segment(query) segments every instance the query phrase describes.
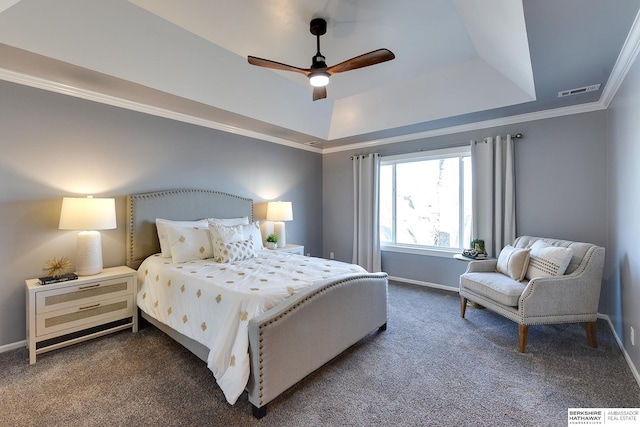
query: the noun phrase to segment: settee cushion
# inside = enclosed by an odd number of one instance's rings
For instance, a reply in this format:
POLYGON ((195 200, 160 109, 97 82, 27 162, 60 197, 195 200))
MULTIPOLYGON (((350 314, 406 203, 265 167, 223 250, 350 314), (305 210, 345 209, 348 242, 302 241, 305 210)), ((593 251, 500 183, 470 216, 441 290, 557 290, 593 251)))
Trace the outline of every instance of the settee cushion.
POLYGON ((573 256, 573 250, 568 247, 562 247, 554 246, 539 239, 531 246, 530 259, 526 277, 528 280, 536 277, 550 277, 559 276, 564 274, 573 256))
POLYGON ((510 277, 515 280, 519 281, 523 280, 527 271, 529 260, 529 255, 530 249, 521 249, 515 248, 511 245, 507 245, 500 252, 497 262, 497 271, 510 277))
POLYGON ((476 273, 465 273, 460 278, 461 285, 471 291, 484 296, 501 304, 509 306, 518 306, 519 298, 525 288, 525 284, 515 280, 504 274, 497 272, 478 272, 476 273))

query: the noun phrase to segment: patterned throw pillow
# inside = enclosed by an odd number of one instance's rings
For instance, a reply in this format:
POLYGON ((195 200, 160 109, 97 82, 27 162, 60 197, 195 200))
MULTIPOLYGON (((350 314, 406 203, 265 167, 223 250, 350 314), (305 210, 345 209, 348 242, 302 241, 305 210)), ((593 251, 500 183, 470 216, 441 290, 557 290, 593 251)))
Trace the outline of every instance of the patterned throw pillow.
POLYGON ((217 262, 221 262, 222 255, 219 252, 219 246, 215 243, 219 241, 225 243, 229 243, 252 239, 254 246, 254 257, 255 255, 255 250, 263 250, 262 239, 259 222, 257 221, 247 224, 240 224, 231 226, 212 221, 209 221, 209 230, 211 234, 211 238, 213 243, 213 259, 217 262))
POLYGON ((527 272, 530 256, 530 249, 517 249, 510 245, 506 245, 500 252, 497 262, 497 271, 510 277, 515 280, 519 281, 523 280, 527 272))
POLYGON ((213 260, 216 262, 221 262, 222 256, 220 252, 220 247, 219 243, 231 243, 244 240, 243 229, 243 225, 227 226, 217 223, 209 222, 209 231, 211 235, 211 239, 213 244, 213 260))
POLYGON ((198 259, 204 259, 213 257, 213 249, 208 228, 168 226, 166 229, 166 233, 170 246, 171 257, 173 263, 180 263, 198 259))
POLYGON ((220 255, 220 263, 227 263, 239 261, 256 257, 255 256, 255 250, 253 240, 251 237, 250 239, 228 243, 219 240, 218 239, 214 245, 217 249, 220 255))
POLYGON ((183 227, 207 227, 208 223, 206 219, 204 219, 193 221, 177 221, 158 218, 155 220, 161 251, 161 256, 164 258, 172 257, 170 248, 171 244, 168 234, 167 229, 174 226, 183 227))
POLYGON ((526 278, 531 279, 537 277, 551 277, 563 275, 567 268, 571 260, 574 251, 570 248, 554 246, 541 240, 537 240, 531 247, 529 266, 527 271, 526 278))

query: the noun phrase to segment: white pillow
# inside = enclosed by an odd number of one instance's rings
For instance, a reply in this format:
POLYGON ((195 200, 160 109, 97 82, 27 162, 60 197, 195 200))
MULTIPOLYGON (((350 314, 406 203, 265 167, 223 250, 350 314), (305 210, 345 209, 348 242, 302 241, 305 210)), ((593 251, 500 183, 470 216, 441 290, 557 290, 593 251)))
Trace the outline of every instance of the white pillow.
POLYGON ((211 223, 213 222, 222 225, 227 226, 244 225, 249 224, 249 220, 248 216, 244 216, 246 217, 226 218, 208 218, 208 222, 211 223))
POLYGON ((155 222, 156 222, 157 232, 160 244, 161 252, 161 256, 164 258, 168 258, 172 256, 171 254, 170 243, 167 236, 166 227, 168 225, 182 226, 193 227, 207 227, 208 223, 207 219, 204 219, 192 221, 177 221, 157 218, 155 222))
POLYGON ((234 225, 223 225, 214 221, 209 221, 209 228, 213 245, 214 254, 213 255, 214 261, 221 262, 221 256, 217 242, 230 243, 251 239, 253 242, 253 246, 254 250, 263 250, 262 239, 259 223, 258 220, 250 224, 234 225))
POLYGON ((226 226, 215 222, 210 221, 208 226, 213 246, 213 258, 215 262, 222 262, 219 243, 231 243, 244 240, 243 225, 226 226))
POLYGON ((220 263, 227 263, 249 259, 255 257, 255 251, 253 239, 250 239, 228 243, 219 240, 215 243, 215 247, 220 254, 220 263))
POLYGON ((571 260, 574 251, 570 248, 553 246, 541 240, 537 240, 531 247, 530 258, 526 278, 531 279, 535 277, 551 277, 563 275, 567 268, 571 260))
POLYGON ((246 225, 242 225, 243 231, 243 236, 244 240, 252 238, 255 250, 260 251, 264 249, 262 242, 262 236, 259 221, 254 222, 246 225))
POLYGON ((510 277, 515 280, 519 281, 523 280, 528 270, 528 267, 530 255, 530 249, 521 249, 515 248, 511 245, 507 245, 500 252, 497 262, 497 271, 510 277))
POLYGON ((213 249, 208 228, 190 227, 186 227, 167 224, 165 228, 170 245, 171 257, 173 263, 180 263, 198 259, 206 259, 213 257, 213 249))

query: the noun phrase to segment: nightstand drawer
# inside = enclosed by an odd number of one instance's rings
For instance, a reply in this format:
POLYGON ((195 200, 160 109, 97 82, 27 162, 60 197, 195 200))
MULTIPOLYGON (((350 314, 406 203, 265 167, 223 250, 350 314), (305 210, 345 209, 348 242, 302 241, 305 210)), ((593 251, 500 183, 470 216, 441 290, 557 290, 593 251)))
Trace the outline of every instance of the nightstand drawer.
POLYGON ((49 290, 40 291, 36 295, 37 314, 43 313, 81 306, 87 306, 105 300, 121 296, 125 296, 130 297, 133 291, 133 280, 129 277, 122 277, 124 278, 111 279, 89 283, 80 284, 49 290))
POLYGON ((116 320, 124 317, 133 316, 132 299, 130 295, 123 295, 118 297, 109 299, 103 299, 98 302, 89 302, 79 305, 54 311, 50 311, 36 314, 36 335, 38 337, 63 331, 67 333, 85 329, 93 324, 102 324, 112 318, 116 320))

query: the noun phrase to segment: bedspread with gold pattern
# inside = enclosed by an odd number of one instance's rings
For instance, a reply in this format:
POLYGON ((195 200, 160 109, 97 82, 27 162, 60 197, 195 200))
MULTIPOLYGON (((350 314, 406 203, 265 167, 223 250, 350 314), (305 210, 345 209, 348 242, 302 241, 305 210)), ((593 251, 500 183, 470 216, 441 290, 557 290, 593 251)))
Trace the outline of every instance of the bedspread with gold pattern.
POLYGON ((310 286, 315 282, 345 273, 361 273, 366 271, 356 265, 280 252, 267 250, 258 252, 257 258, 226 264, 213 262, 209 259, 172 264, 170 258, 161 258, 158 254, 147 258, 138 270, 138 280, 142 285, 137 296, 137 304, 145 312, 168 326, 208 347, 210 351, 207 363, 229 403, 234 404, 245 388, 249 377, 248 321, 268 310, 303 288, 310 286))

